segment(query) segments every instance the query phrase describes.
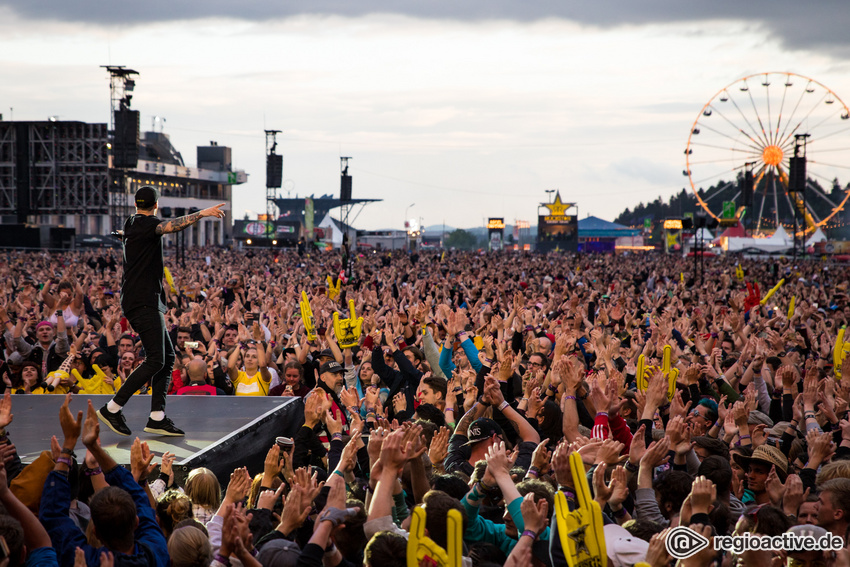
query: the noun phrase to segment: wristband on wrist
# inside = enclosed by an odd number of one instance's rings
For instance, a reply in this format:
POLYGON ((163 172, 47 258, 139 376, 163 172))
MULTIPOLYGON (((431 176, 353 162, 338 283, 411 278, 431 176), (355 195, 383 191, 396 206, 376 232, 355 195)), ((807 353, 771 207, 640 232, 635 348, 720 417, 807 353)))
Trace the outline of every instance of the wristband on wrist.
POLYGON ((74 452, 73 449, 66 448, 62 448, 61 450, 61 454, 64 455, 69 455, 69 456, 73 455, 74 452))
POLYGON ((61 456, 60 457, 56 459, 56 464, 60 463, 64 464, 70 468, 74 465, 71 459, 67 457, 61 456))
POLYGON ((751 439, 751 436, 749 435, 740 435, 739 438, 739 440, 746 439, 751 439))
POLYGON ((532 541, 536 540, 537 539, 537 535, 534 531, 526 529, 526 531, 525 529, 521 535, 521 537, 522 537, 526 536, 531 537, 532 541))
POLYGON ((217 553, 214 558, 216 562, 217 561, 222 564, 226 567, 230 567, 231 563, 229 557, 225 557, 224 555, 217 553))
POLYGON ((608 417, 608 412, 602 411, 598 412, 597 412, 596 416, 599 417, 599 416, 603 416, 608 417))
POLYGON ((572 395, 564 395, 566 396, 562 396, 566 399, 572 400, 576 401, 577 400, 576 396, 572 395))
POLYGON ((342 440, 342 434, 339 432, 337 432, 332 434, 332 440, 342 440))
POLYGON ((639 466, 632 463, 631 462, 630 460, 626 460, 624 467, 628 472, 634 473, 638 472, 639 468, 639 466))
POLYGON ((338 475, 344 479, 345 475, 340 470, 336 469, 335 469, 332 474, 334 474, 338 475))
POLYGON ((503 411, 509 405, 507 401, 508 400, 505 400, 499 404, 498 409, 499 411, 503 411))
POLYGON ((102 467, 98 466, 92 469, 88 469, 84 470, 84 475, 90 477, 100 475, 102 474, 102 467))
POLYGON ((566 496, 568 498, 575 500, 576 498, 576 493, 570 488, 566 486, 562 485, 560 486, 559 487, 559 491, 563 492, 566 496))
POLYGON ((447 412, 455 412, 455 408, 451 407, 446 407, 444 411, 447 412))

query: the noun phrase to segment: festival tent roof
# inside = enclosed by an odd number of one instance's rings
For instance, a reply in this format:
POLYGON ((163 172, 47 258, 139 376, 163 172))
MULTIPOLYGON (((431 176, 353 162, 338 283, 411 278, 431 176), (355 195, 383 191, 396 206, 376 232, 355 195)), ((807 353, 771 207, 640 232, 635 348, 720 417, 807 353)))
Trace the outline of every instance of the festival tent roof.
POLYGON ((740 222, 736 225, 726 228, 718 237, 718 239, 724 237, 747 237, 746 231, 740 222))
POLYGON ((594 216, 590 216, 578 220, 578 232, 580 238, 617 238, 627 236, 637 236, 641 233, 640 229, 633 229, 620 224, 607 221, 594 216))
POLYGON ((806 241, 805 246, 807 248, 814 245, 815 243, 820 242, 827 240, 827 238, 819 226, 813 235, 806 241))
POLYGON ((777 244, 782 243, 786 245, 789 243, 793 244, 793 240, 781 224, 772 235, 766 240, 771 244, 777 244))

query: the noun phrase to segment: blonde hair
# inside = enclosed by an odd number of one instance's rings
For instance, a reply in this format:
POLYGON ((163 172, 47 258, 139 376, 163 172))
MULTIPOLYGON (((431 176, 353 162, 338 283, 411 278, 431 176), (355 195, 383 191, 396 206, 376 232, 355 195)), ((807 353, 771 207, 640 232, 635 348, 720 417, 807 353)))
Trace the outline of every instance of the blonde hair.
POLYGON ((210 509, 217 510, 221 503, 221 487, 217 478, 209 469, 201 467, 191 471, 187 478, 184 489, 187 496, 191 499, 192 503, 210 509))
POLYGON ((211 564, 213 557, 212 548, 208 537, 199 529, 193 526, 185 526, 174 530, 167 542, 167 548, 173 567, 207 567, 211 564))
POLYGON ((827 481, 837 478, 850 478, 850 461, 846 460, 839 460, 823 465, 817 475, 816 480, 816 485, 819 487, 827 481))
MULTIPOLYGON (((261 492, 263 476, 263 473, 259 473, 254 478, 249 493, 247 506, 250 508, 256 508, 258 504, 259 496, 261 492)), ((282 483, 279 476, 275 476, 272 482, 271 490, 277 490, 282 483)))

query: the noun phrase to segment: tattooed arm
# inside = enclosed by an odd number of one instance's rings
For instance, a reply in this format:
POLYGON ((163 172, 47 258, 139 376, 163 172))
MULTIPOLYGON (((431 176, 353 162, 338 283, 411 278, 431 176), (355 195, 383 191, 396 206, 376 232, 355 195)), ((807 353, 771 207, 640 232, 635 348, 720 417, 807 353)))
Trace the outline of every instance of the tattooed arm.
POLYGON ((196 223, 203 217, 209 217, 224 218, 225 212, 219 209, 226 204, 222 203, 213 207, 202 210, 198 212, 167 221, 160 224, 156 227, 156 233, 159 235, 181 231, 196 223))

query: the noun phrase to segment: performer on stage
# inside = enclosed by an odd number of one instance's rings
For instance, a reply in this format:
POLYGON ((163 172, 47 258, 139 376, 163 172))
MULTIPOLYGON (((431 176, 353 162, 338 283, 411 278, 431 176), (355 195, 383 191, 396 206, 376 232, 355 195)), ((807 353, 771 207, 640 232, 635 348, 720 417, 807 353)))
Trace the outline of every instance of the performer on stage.
POLYGON ((155 187, 143 186, 135 194, 136 213, 125 221, 122 234, 124 268, 121 293, 121 306, 134 331, 139 334, 145 353, 145 360, 128 377, 113 399, 97 411, 99 417, 112 431, 128 437, 131 433, 121 410, 136 391, 149 382, 151 386, 151 414, 144 431, 160 435, 179 436, 185 435, 165 414, 166 398, 175 358, 174 350, 165 326, 165 296, 162 284, 164 270, 162 234, 182 231, 205 217, 223 218, 226 214, 221 209, 224 203, 175 219, 164 221, 156 216, 159 194, 155 187))

